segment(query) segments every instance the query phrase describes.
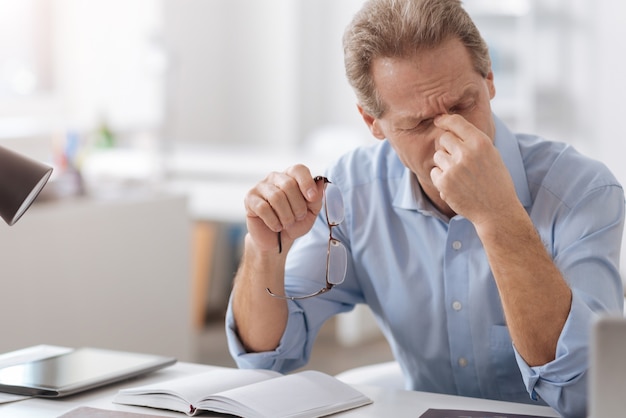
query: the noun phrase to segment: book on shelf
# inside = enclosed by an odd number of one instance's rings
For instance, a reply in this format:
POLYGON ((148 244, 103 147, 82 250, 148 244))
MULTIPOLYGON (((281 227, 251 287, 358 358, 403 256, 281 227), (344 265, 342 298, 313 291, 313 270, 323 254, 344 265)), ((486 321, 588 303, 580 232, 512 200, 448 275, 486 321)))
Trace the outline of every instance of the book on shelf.
POLYGON ((366 405, 372 402, 368 397, 345 383, 325 373, 309 370, 285 375, 271 370, 218 368, 206 372, 149 385, 119 390, 112 402, 120 404, 142 406, 177 411, 193 416, 207 411, 234 415, 248 418, 259 417, 319 417, 366 405))

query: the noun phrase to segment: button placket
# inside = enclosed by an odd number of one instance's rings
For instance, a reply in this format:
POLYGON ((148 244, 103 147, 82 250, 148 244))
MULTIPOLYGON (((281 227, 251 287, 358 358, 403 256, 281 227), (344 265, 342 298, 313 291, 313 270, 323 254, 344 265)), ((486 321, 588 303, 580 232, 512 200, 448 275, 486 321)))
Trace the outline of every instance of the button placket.
POLYGON ((451 360, 455 381, 458 386, 463 388, 463 394, 469 396, 480 396, 479 389, 468 386, 467 381, 476 381, 476 371, 472 364, 473 360, 472 343, 472 335, 470 329, 470 313, 467 308, 466 302, 469 296, 469 286, 468 267, 469 261, 467 251, 467 240, 472 238, 473 227, 466 219, 453 219, 449 224, 447 243, 444 262, 444 278, 448 313, 447 318, 451 360))

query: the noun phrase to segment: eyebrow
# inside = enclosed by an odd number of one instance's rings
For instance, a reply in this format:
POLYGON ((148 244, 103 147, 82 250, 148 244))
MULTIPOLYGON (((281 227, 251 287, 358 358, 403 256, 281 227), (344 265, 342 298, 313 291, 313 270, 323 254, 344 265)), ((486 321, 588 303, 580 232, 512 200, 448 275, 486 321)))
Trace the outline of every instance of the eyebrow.
MULTIPOLYGON (((411 115, 404 116, 399 118, 394 125, 409 125, 414 126, 423 121, 433 118, 435 116, 420 115, 415 116, 411 115)), ((472 87, 468 87, 462 94, 453 100, 450 101, 451 105, 450 106, 446 105, 447 110, 453 107, 467 99, 472 96, 476 95, 476 89, 472 87)))

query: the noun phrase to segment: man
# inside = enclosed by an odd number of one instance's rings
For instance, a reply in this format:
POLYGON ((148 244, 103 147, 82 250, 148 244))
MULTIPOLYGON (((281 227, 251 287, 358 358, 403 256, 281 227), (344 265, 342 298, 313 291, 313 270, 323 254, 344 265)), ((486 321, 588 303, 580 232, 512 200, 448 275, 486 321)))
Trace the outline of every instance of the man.
POLYGON ((231 352, 240 367, 272 368, 285 372, 306 364, 315 336, 325 320, 362 302, 370 306, 403 370, 409 389, 549 405, 565 416, 585 416, 589 334, 592 318, 604 312, 620 313, 623 308, 623 293, 618 268, 624 217, 624 197, 622 187, 602 164, 583 157, 569 146, 526 135, 515 135, 491 112, 490 103, 496 92, 486 45, 458 0, 373 0, 366 3, 345 32, 344 45, 347 76, 356 93, 359 112, 378 143, 346 154, 325 175, 344 197, 344 222, 332 225, 321 207, 325 181, 316 181, 302 164, 267 176, 245 196, 248 229, 243 260, 235 282, 226 322, 231 352), (344 283, 324 287, 330 243, 346 247, 347 265, 344 283), (298 300, 297 296, 320 293, 316 296, 298 300))

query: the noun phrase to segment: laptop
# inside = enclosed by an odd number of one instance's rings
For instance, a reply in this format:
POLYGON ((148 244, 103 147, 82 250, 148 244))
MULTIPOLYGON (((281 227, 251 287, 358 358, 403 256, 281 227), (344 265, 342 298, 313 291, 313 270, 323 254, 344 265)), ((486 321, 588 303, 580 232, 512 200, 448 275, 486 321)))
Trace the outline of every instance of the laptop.
POLYGON ((626 318, 618 316, 606 316, 598 319, 593 326, 590 350, 589 409, 589 418, 605 418, 626 416, 626 318))
POLYGON ((85 347, 75 349, 63 354, 0 368, 0 392, 31 396, 53 398, 63 397, 161 369, 175 363, 176 359, 171 357, 156 355, 85 347))

